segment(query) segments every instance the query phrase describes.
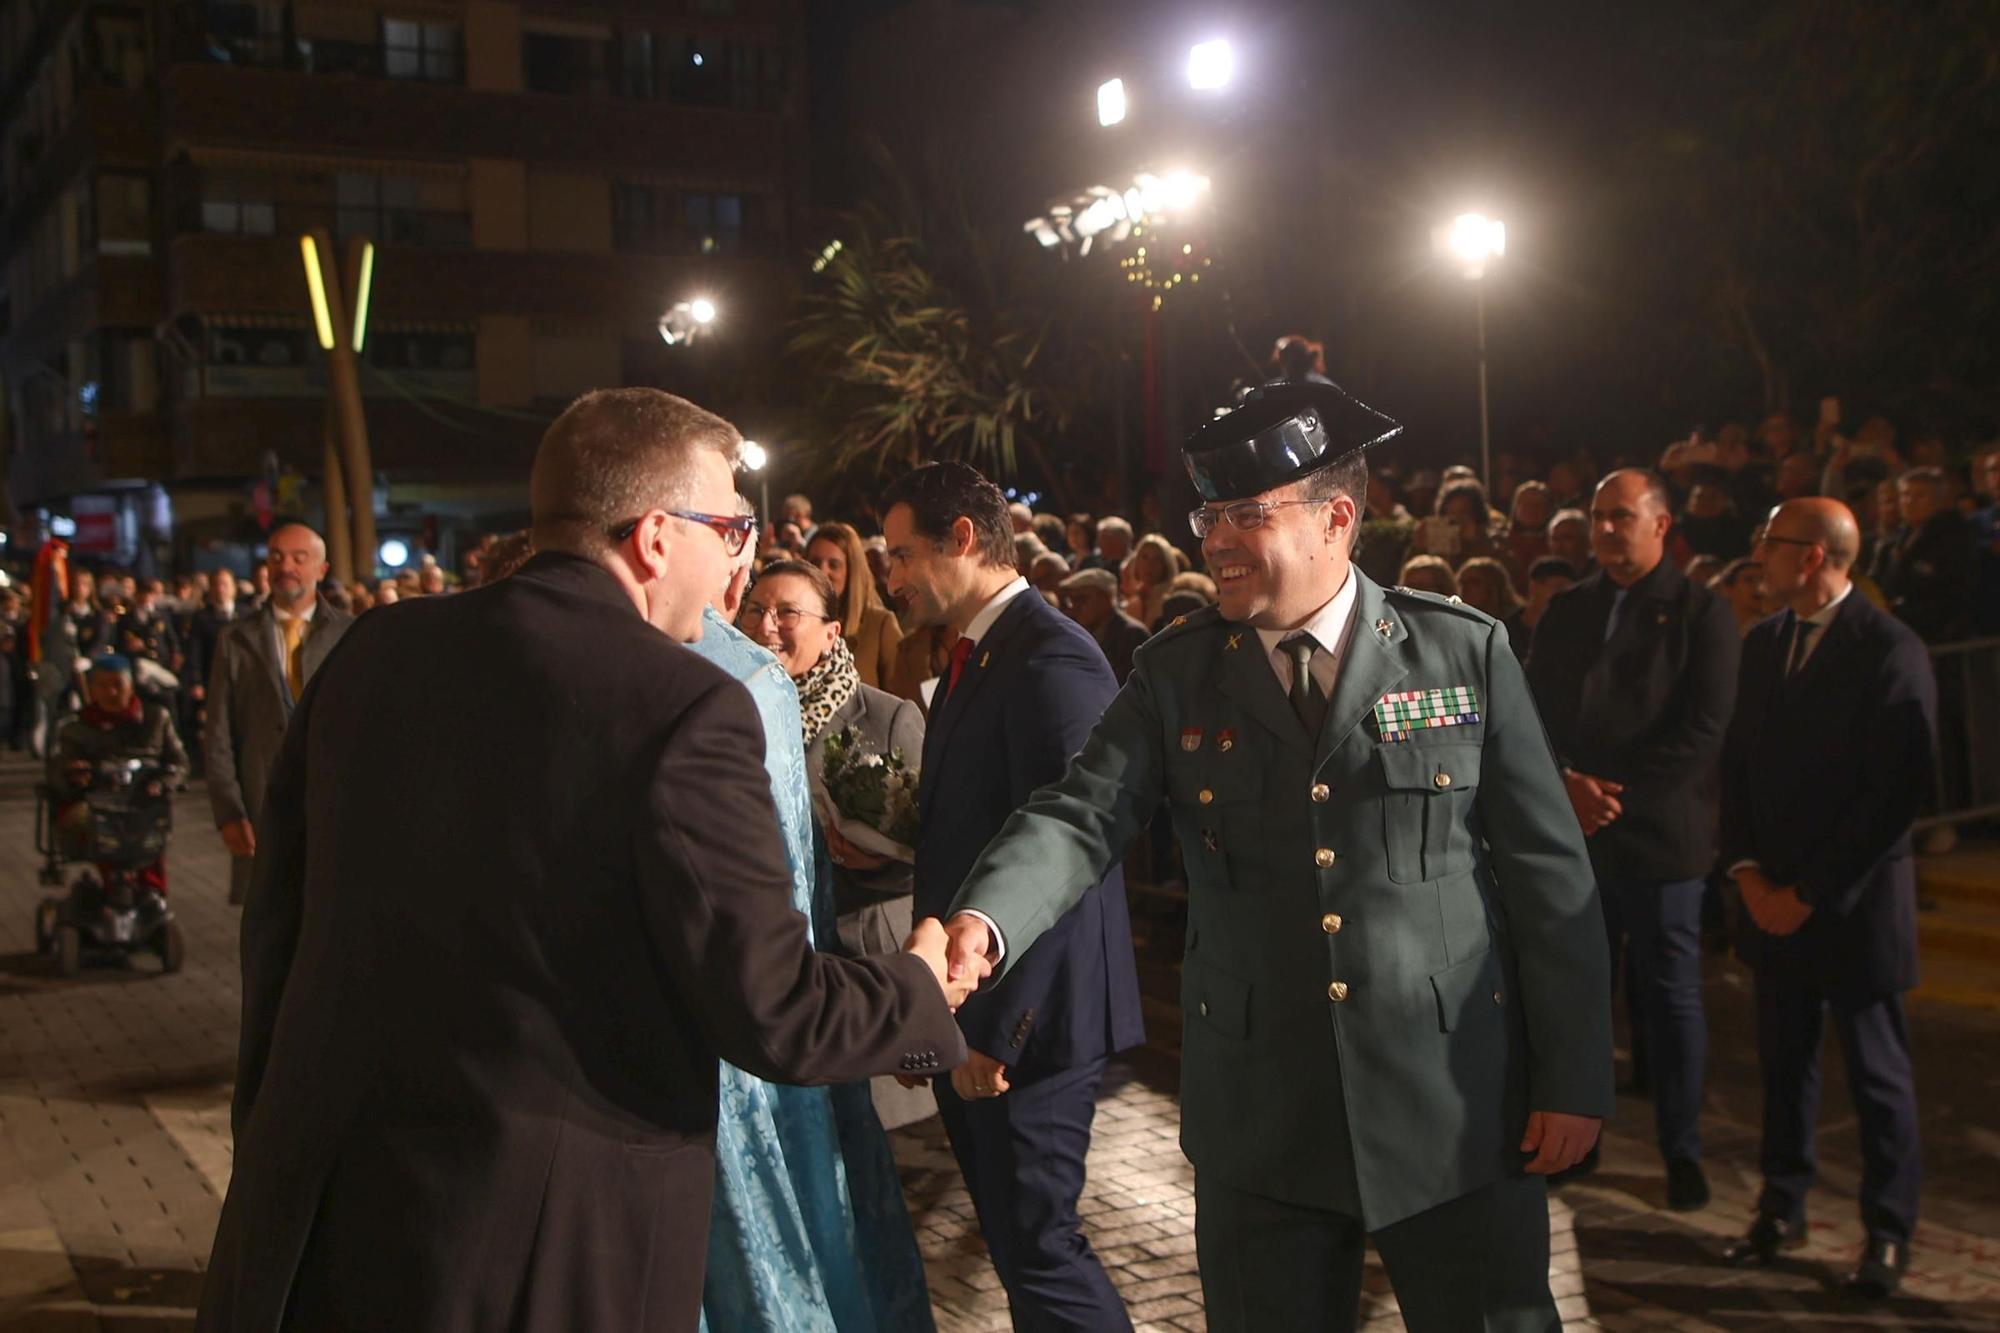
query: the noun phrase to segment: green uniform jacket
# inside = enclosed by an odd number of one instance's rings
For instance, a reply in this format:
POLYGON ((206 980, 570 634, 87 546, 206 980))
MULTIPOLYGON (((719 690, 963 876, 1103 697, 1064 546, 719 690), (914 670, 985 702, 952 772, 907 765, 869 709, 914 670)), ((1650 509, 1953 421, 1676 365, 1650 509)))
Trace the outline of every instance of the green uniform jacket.
POLYGON ((1604 1117, 1613 1105, 1608 959, 1600 906, 1583 841, 1535 707, 1502 626, 1487 616, 1428 594, 1382 588, 1357 571, 1355 615, 1321 737, 1311 746, 1253 630, 1208 610, 1178 621, 1138 651, 1133 673, 1061 780, 1035 794, 988 846, 953 904, 993 918, 1013 962, 1116 861, 1165 796, 1185 858, 1190 907, 1183 979, 1182 1147, 1198 1171, 1268 1197, 1350 1213, 1372 1231, 1520 1172, 1519 1145, 1530 1109, 1604 1117), (1475 691, 1477 720, 1417 729, 1406 739, 1385 741, 1374 708, 1386 693, 1461 688, 1475 691))

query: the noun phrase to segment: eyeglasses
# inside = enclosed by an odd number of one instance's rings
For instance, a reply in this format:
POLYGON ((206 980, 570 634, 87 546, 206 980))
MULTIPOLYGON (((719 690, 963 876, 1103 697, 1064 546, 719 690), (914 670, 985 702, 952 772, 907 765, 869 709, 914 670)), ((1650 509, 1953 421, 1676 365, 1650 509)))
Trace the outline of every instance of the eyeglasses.
POLYGON ((1317 506, 1327 503, 1331 496, 1314 499, 1268 502, 1253 500, 1237 501, 1221 507, 1204 506, 1190 512, 1188 516, 1193 533, 1198 538, 1204 538, 1225 520, 1237 530, 1247 531, 1262 527, 1268 520, 1270 511, 1289 506, 1317 506))
POLYGON ((1786 544, 1807 547, 1815 547, 1823 545, 1821 541, 1785 537, 1765 533, 1758 536, 1754 545, 1775 544, 1786 544))
POLYGON ((763 621, 768 618, 774 620, 781 630, 795 630, 802 620, 831 621, 831 617, 808 612, 796 606, 788 605, 768 605, 746 600, 739 609, 738 620, 739 628, 752 629, 761 627, 763 621))
MULTIPOLYGON (((673 517, 703 525, 715 532, 723 542, 727 555, 734 556, 740 554, 755 530, 756 519, 749 515, 723 516, 699 512, 670 509, 663 511, 673 517)), ((622 542, 629 539, 643 520, 643 515, 618 526, 610 531, 611 540, 622 542)))

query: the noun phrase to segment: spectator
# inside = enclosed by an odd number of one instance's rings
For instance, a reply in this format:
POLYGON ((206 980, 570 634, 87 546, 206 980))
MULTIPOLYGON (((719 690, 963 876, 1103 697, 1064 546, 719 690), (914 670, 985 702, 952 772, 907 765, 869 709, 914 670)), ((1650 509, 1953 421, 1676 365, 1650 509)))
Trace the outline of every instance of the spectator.
MULTIPOLYGON (((47 760, 47 781, 51 788, 58 839, 66 856, 77 857, 85 851, 91 813, 85 799, 100 764, 134 759, 153 762, 163 768, 159 779, 164 792, 177 788, 187 768, 187 758, 166 706, 142 701, 135 691, 131 661, 121 655, 103 654, 92 661, 86 678, 87 704, 79 714, 62 725, 47 760)), ((139 870, 141 884, 166 892, 165 861, 157 861, 139 870)))
MULTIPOLYGON (((182 683, 186 705, 187 733, 198 749, 204 731, 208 680, 222 633, 239 618, 240 610, 237 602, 238 584, 233 571, 223 566, 211 575, 205 604, 191 616, 182 683)), ((205 756, 197 754, 197 761, 205 769, 205 756)))
POLYGON ((1096 567, 1119 571, 1133 549, 1134 535, 1132 526, 1125 518, 1114 515, 1101 519, 1097 524, 1095 553, 1098 561, 1096 567))
POLYGON ((1535 633, 1553 598, 1574 585, 1577 578, 1576 570, 1567 562, 1555 556, 1543 556, 1529 567, 1526 602, 1507 624, 1510 644, 1519 660, 1527 661, 1532 651, 1535 633))
POLYGON ((1550 520, 1547 533, 1549 554, 1564 561, 1574 570, 1579 578, 1584 577, 1596 567, 1591 551, 1589 518, 1581 509, 1564 508, 1557 511, 1550 520))
POLYGON ((1066 557, 1071 550, 1068 533, 1068 525, 1057 515, 1044 513, 1036 515, 1033 520, 1032 529, 1050 552, 1066 557))
POLYGON ((2000 444, 1984 448, 1974 462, 1974 479, 1979 505, 1972 518, 1972 532, 1977 554, 1974 617, 1974 633, 1983 636, 2000 634, 2000 444))
POLYGON ((497 537, 483 555, 481 569, 482 583, 491 584, 508 577, 531 559, 535 553, 532 527, 522 529, 497 537))
POLYGON ((1459 596, 1458 581, 1449 563, 1436 555, 1416 555, 1407 560, 1401 568, 1396 582, 1398 586, 1455 598, 1459 596))
POLYGON ((1549 489, 1545 482, 1529 480, 1521 483, 1514 491, 1507 526, 1506 542, 1513 570, 1525 571, 1548 552, 1548 525, 1554 511, 1549 489))
POLYGON ((1028 576, 1035 560, 1043 555, 1048 554, 1048 550, 1037 535, 1031 531, 1022 531, 1014 534, 1013 542, 1015 554, 1016 571, 1024 577, 1028 576))
POLYGON ((108 613, 100 597, 93 572, 89 568, 78 566, 70 570, 70 595, 66 604, 65 614, 74 632, 74 658, 87 658, 115 649, 115 618, 108 613))
POLYGON ((1969 625, 1975 575, 1971 532, 1963 515, 1948 502, 1946 477, 1939 468, 1921 467, 1904 472, 1896 482, 1901 533, 1889 551, 1879 583, 1891 609, 1925 641, 1934 644, 1963 636, 1969 625))
POLYGON ((1689 581, 1703 587, 1708 587, 1727 564, 1722 558, 1711 555, 1698 555, 1689 560, 1683 571, 1689 581))
POLYGON ((270 597, 270 573, 267 563, 260 562, 252 568, 251 594, 245 602, 244 614, 249 615, 261 610, 270 597))
POLYGON ((357 617, 374 607, 374 593, 365 581, 357 580, 347 591, 348 609, 351 614, 357 617))
POLYGON ((1071 572, 1067 560, 1061 555, 1045 550, 1033 560, 1026 574, 1032 586, 1050 600, 1052 605, 1060 606, 1059 588, 1071 572))
POLYGON ((417 570, 407 568, 397 572, 394 579, 400 599, 410 599, 422 596, 422 589, 417 570))
POLYGON ((1772 611, 1764 590, 1761 565, 1752 558, 1744 557, 1730 562, 1707 585, 1728 602, 1742 637, 1747 637, 1751 629, 1772 611))
POLYGON ((1507 569, 1499 560, 1484 556, 1476 556, 1464 562, 1457 571, 1460 594, 1466 604, 1502 622, 1511 620, 1522 608, 1523 600, 1515 590, 1512 579, 1507 569))
POLYGON ((434 558, 427 555, 418 572, 418 595, 430 596, 444 594, 447 589, 445 574, 434 558))
POLYGON ((1275 380, 1331 383, 1326 374, 1323 345, 1302 335, 1290 334, 1278 338, 1267 362, 1266 371, 1275 380))
POLYGON ((1680 517, 1676 532, 1678 544, 1687 555, 1709 555, 1725 561, 1748 554, 1750 532, 1755 523, 1739 513, 1730 493, 1719 478, 1711 474, 1695 481, 1680 517))
POLYGON ((1131 671, 1133 651, 1150 637, 1151 629, 1118 608, 1118 579, 1107 570, 1092 569, 1074 572, 1061 582, 1060 608, 1094 637, 1108 660, 1117 683, 1122 686, 1131 671))
MULTIPOLYGON (((739 606, 737 624, 744 634, 774 654, 797 689, 808 778, 833 865, 831 897, 841 946, 852 956, 894 953, 912 931, 912 873, 910 864, 867 852, 843 836, 833 819, 834 807, 824 785, 825 740, 848 731, 874 754, 898 752, 913 771, 922 763, 925 718, 920 707, 861 682, 840 621, 841 599, 821 567, 788 559, 767 565, 739 606)), ((936 1108, 929 1088, 905 1089, 886 1076, 870 1080, 871 1095, 884 1128, 895 1128, 929 1116, 936 1108)), ((832 527, 843 526, 828 522, 819 529, 814 544, 832 527)))
POLYGON ((396 604, 402 597, 401 589, 395 578, 384 578, 379 580, 375 588, 373 601, 375 606, 386 606, 396 604))
POLYGON ((1013 532, 1017 536, 1032 532, 1034 517, 1032 509, 1026 504, 1015 500, 1008 505, 1009 517, 1013 532))
POLYGON ((1404 499, 1410 514, 1419 518, 1435 516, 1434 504, 1438 496, 1440 483, 1438 473, 1426 469, 1417 471, 1411 475, 1404 487, 1404 499))
POLYGON ((848 524, 831 521, 818 526, 807 548, 807 562, 820 570, 832 588, 839 607, 838 619, 863 685, 879 689, 894 670, 897 646, 904 634, 895 614, 878 599, 875 582, 868 574, 867 554, 858 532, 848 524))
POLYGON ((1077 512, 1070 515, 1066 527, 1069 555, 1073 569, 1106 568, 1102 555, 1096 551, 1097 531, 1097 520, 1088 512, 1077 512))
POLYGON ((894 604, 887 587, 888 563, 886 540, 878 534, 864 539, 864 552, 868 569, 876 588, 878 603, 893 610, 894 604))
POLYGON ((1149 628, 1158 622, 1169 586, 1179 571, 1179 562, 1170 543, 1156 532, 1141 538, 1119 569, 1124 611, 1149 628))
POLYGON ((797 530, 800 535, 799 540, 800 549, 803 549, 804 535, 813 529, 813 504, 809 497, 798 492, 785 497, 781 504, 781 526, 788 524, 797 530))
POLYGON ((1597 877, 1614 973, 1621 951, 1654 1086, 1656 1143, 1666 1167, 1668 1207, 1681 1212, 1705 1207, 1711 1194, 1702 1166, 1699 1124, 1707 1037, 1701 990, 1701 917, 1707 877, 1717 858, 1715 771, 1735 701, 1740 639, 1726 604, 1689 580, 1665 553, 1674 515, 1665 482, 1657 473, 1626 468, 1605 476, 1592 499, 1591 537, 1601 568, 1554 601, 1537 632, 1528 674, 1597 877))
POLYGON ((1775 492, 1780 502, 1817 495, 1820 491, 1821 471, 1818 462, 1808 453, 1792 453, 1779 463, 1776 470, 1775 492))
POLYGON ((220 635, 208 683, 208 709, 203 744, 211 805, 218 830, 232 857, 229 902, 242 905, 257 844, 255 825, 289 718, 310 679, 353 621, 330 605, 316 590, 328 572, 324 543, 316 532, 300 523, 286 523, 271 532, 266 565, 271 596, 261 610, 226 627, 220 635))

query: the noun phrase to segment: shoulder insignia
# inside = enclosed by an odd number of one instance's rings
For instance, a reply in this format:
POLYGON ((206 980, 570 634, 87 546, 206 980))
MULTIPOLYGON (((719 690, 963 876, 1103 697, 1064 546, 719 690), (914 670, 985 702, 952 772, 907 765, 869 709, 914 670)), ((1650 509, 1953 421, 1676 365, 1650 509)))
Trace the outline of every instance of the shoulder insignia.
POLYGON ((1406 599, 1412 604, 1423 607, 1449 610, 1483 623, 1493 623, 1493 618, 1465 603, 1460 596, 1440 594, 1399 585, 1383 589, 1386 595, 1406 599))

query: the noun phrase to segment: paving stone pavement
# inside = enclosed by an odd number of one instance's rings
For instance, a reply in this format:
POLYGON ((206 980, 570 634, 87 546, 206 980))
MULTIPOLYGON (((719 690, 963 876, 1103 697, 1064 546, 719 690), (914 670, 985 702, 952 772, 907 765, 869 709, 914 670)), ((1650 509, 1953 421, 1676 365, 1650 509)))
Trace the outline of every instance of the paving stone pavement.
MULTIPOLYGON (((175 909, 189 938, 186 969, 166 978, 151 960, 66 981, 32 951, 32 908, 41 894, 32 845, 32 766, 0 758, 0 1331, 188 1329, 230 1162, 226 1109, 237 1027, 236 912, 226 905, 226 862, 199 793, 183 799, 170 862, 175 909)), ((1743 973, 1716 959, 1709 988, 1713 1071, 1704 1125, 1715 1204, 1693 1216, 1664 1211, 1662 1173, 1650 1147, 1650 1107, 1622 1097, 1599 1174, 1558 1194, 1552 1212, 1552 1278, 1568 1328, 1761 1330, 2000 1329, 2000 1032, 2000 1016, 1931 1005, 1912 1008, 1930 1176, 1911 1277, 1901 1297, 1877 1308, 1844 1301, 1828 1285, 1861 1244, 1852 1201, 1859 1170, 1853 1123, 1832 1051, 1822 1135, 1826 1159, 1810 1246, 1775 1270, 1743 1272, 1718 1266, 1719 1242, 1744 1226, 1755 1194, 1756 1086, 1743 973)), ((1087 1231, 1142 1330, 1204 1329, 1192 1233, 1192 1171, 1178 1151, 1173 1060, 1151 1051, 1114 1068, 1101 1104, 1082 1209, 1087 1231)), ((985 1255, 962 1183, 934 1118, 892 1135, 927 1263, 940 1333, 1008 1328, 1005 1297, 985 1255)), ((1401 1327, 1385 1276, 1371 1260, 1363 1319, 1370 1330, 1401 1327)))

